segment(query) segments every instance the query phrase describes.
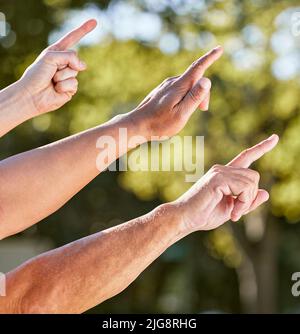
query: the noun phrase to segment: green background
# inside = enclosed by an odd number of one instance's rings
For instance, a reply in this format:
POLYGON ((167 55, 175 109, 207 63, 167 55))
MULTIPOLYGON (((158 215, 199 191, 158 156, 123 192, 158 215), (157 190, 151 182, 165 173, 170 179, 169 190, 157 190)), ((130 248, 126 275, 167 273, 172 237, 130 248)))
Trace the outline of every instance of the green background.
MULTIPOLYGON (((247 313, 254 312, 300 312, 300 299, 291 295, 291 274, 300 270, 300 177, 298 165, 300 150, 299 78, 300 70, 299 38, 292 33, 292 13, 300 11, 295 0, 283 1, 256 0, 246 1, 228 0, 220 1, 142 0, 130 1, 12 0, 8 1, 0 0, 0 11, 5 13, 8 25, 8 36, 0 40, 1 65, 0 70, 2 88, 17 80, 26 68, 47 44, 65 31, 93 15, 101 22, 97 32, 80 47, 80 55, 88 65, 88 70, 79 76, 79 91, 72 101, 60 110, 25 123, 1 139, 0 159, 40 146, 104 122, 116 114, 126 112, 135 107, 149 91, 167 77, 178 74, 209 48, 219 44, 224 45, 225 55, 206 73, 213 83, 210 112, 195 112, 182 134, 205 136, 205 169, 215 163, 225 163, 241 150, 276 132, 281 137, 278 147, 255 165, 261 174, 261 184, 272 194, 269 203, 237 223, 228 223, 215 231, 193 234, 172 247, 153 264, 124 292, 90 311, 94 313, 162 312, 166 313, 231 312, 247 313)), ((147 212, 162 202, 173 200, 191 185, 184 182, 184 174, 177 172, 123 172, 104 172, 60 210, 44 221, 14 238, 14 242, 47 240, 53 248, 128 220, 147 212)), ((12 259, 8 253, 5 260, 8 264, 12 259)))

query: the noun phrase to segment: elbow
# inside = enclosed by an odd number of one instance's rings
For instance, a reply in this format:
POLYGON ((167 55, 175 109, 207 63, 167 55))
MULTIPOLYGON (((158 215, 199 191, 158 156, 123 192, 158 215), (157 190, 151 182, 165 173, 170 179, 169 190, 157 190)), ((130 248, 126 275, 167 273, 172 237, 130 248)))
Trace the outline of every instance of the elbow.
POLYGON ((22 294, 22 298, 20 299, 19 310, 21 314, 51 314, 72 313, 76 313, 76 307, 66 297, 68 294, 64 284, 62 284, 59 275, 53 267, 50 276, 47 268, 47 264, 41 256, 26 264, 24 268, 24 277, 28 283, 22 294))
POLYGON ((49 306, 47 307, 43 306, 43 303, 37 303, 29 299, 28 301, 22 301, 19 308, 19 314, 23 314, 27 315, 34 314, 55 314, 57 313, 55 309, 52 310, 49 306))
POLYGON ((8 232, 6 227, 5 229, 4 222, 0 220, 0 241, 10 236, 11 234, 8 233, 8 232))
POLYGON ((5 230, 2 225, 3 225, 2 221, 0 219, 0 241, 4 239, 8 236, 5 232, 5 230))
MULTIPOLYGON (((32 260, 25 263, 16 269, 7 274, 7 281, 6 300, 5 305, 7 313, 14 314, 49 314, 58 313, 57 311, 55 297, 57 297, 54 286, 46 284, 48 280, 45 273, 38 272, 41 264, 42 266, 41 260, 37 259, 36 260, 32 260)), ((1 312, 1 306, 0 308, 0 314, 1 312)))
POLYGON ((0 205, 0 241, 8 237, 16 234, 24 230, 24 226, 30 226, 36 222, 33 220, 27 219, 17 216, 12 215, 14 214, 9 213, 9 210, 0 205))

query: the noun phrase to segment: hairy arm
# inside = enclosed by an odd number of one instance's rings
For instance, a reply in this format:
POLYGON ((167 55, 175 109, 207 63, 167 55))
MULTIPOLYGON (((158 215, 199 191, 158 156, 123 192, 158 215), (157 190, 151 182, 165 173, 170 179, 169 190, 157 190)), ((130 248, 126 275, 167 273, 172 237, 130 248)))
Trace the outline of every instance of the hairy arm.
POLYGON ((45 146, 9 158, 0 162, 0 203, 1 207, 0 218, 0 237, 3 238, 21 231, 46 217, 61 207, 112 162, 127 151, 128 147, 127 143, 117 147, 117 151, 106 154, 108 159, 101 169, 97 168, 96 162, 99 151, 96 147, 97 139, 104 136, 110 136, 119 144, 119 128, 127 128, 129 137, 140 131, 136 122, 134 126, 130 120, 131 114, 118 117, 103 125, 45 146))
POLYGON ((243 215, 253 210, 268 199, 268 193, 258 187, 259 179, 258 173, 248 168, 251 163, 272 149, 277 143, 279 137, 273 136, 250 149, 243 152, 226 166, 213 166, 193 187, 174 202, 162 205, 146 215, 123 224, 74 242, 68 245, 41 255, 7 274, 7 297, 0 297, 0 313, 81 313, 121 292, 148 266, 170 246, 185 236, 195 231, 215 229, 230 219, 237 220, 243 215))
POLYGON ((133 111, 116 117, 107 123, 97 127, 48 145, 9 158, 0 162, 0 239, 21 231, 46 217, 57 210, 94 178, 112 162, 132 148, 141 143, 129 144, 123 138, 119 138, 119 128, 125 128, 129 139, 137 135, 142 136, 145 141, 151 140, 151 136, 172 136, 182 129, 191 115, 199 105, 208 103, 207 99, 210 89, 210 81, 203 77, 204 72, 222 53, 221 48, 216 48, 193 63, 181 76, 167 79, 147 96, 145 100, 133 111), (96 147, 97 139, 109 136, 117 143, 116 152, 108 152, 108 160, 97 168, 96 161, 100 152, 96 147))
POLYGON ((74 242, 58 249, 46 253, 30 261, 13 271, 7 274, 7 296, 0 298, 0 313, 81 313, 122 291, 152 262, 171 245, 182 236, 177 223, 169 209, 163 206, 144 216, 118 226, 74 242))

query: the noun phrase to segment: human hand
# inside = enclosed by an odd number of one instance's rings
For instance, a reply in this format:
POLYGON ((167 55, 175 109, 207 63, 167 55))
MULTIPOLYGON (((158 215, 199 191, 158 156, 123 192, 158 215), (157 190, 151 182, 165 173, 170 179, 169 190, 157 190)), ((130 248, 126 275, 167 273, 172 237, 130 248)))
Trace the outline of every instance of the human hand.
POLYGON ((222 55, 223 51, 221 47, 217 47, 212 50, 197 60, 181 75, 176 77, 172 77, 167 79, 150 93, 133 112, 134 115, 141 125, 149 140, 151 136, 165 136, 169 137, 178 133, 185 125, 190 117, 197 107, 203 110, 208 110, 211 84, 209 79, 203 77, 205 71, 222 55))
POLYGON ((259 179, 260 177, 259 173, 248 168, 252 163, 260 158, 266 153, 270 151, 277 145, 279 138, 276 134, 272 136, 256 145, 244 151, 225 166, 215 165, 196 183, 184 194, 171 205, 175 208, 175 212, 180 215, 181 219, 180 224, 181 228, 188 233, 199 230, 210 230, 218 227, 230 219, 233 221, 237 221, 244 215, 254 210, 269 199, 268 191, 258 188, 259 179))
POLYGON ((98 23, 94 20, 89 20, 78 28, 72 31, 55 43, 44 50, 35 61, 25 72, 19 82, 19 88, 24 91, 24 94, 28 94, 34 106, 34 116, 58 109, 70 100, 77 91, 78 83, 76 77, 79 72, 86 69, 86 64, 79 59, 75 51, 69 49, 80 41, 83 37, 95 28, 98 23))

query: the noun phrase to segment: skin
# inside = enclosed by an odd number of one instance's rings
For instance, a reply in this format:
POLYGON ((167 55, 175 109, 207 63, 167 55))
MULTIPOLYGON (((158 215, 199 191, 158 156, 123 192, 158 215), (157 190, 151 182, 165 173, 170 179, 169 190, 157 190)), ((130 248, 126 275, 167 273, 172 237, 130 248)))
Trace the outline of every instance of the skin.
MULTIPOLYGON (((185 125, 191 115, 199 105, 203 110, 208 106, 211 83, 209 79, 203 77, 205 70, 217 60, 222 54, 222 48, 217 47, 197 60, 180 76, 169 78, 157 87, 131 112, 117 116, 105 124, 45 146, 14 156, 0 162, 0 239, 17 233, 40 221, 60 208, 93 179, 112 162, 125 153, 136 146, 130 146, 126 143, 121 147, 117 147, 117 154, 111 155, 106 164, 99 170, 95 163, 100 151, 96 147, 97 139, 103 136, 112 136, 119 144, 119 128, 127 128, 128 138, 138 135, 144 136, 145 141, 151 140, 151 136, 172 136, 180 131, 185 125)), ((95 26, 95 21, 91 20, 69 34, 43 52, 15 86, 9 87, 10 94, 23 97, 22 102, 28 115, 28 111, 33 107, 32 117, 52 110, 67 102, 77 90, 76 78, 70 76, 77 74, 80 69, 80 61, 74 52, 66 51, 95 26), (18 91, 13 89, 22 87, 18 91)), ((22 109, 18 103, 18 98, 6 99, 7 91, 0 92, 0 115, 9 114, 9 101, 12 116, 8 117, 4 121, 4 132, 22 121, 16 117, 22 109)))
POLYGON ((79 27, 54 44, 45 49, 36 60, 25 72, 21 79, 7 88, 0 91, 0 137, 1 137, 15 127, 25 121, 41 114, 58 109, 70 100, 77 90, 78 83, 76 79, 77 73, 86 69, 86 64, 80 61, 75 52, 69 49, 77 43, 77 42, 96 27, 97 23, 95 20, 89 20, 79 27))
MULTIPOLYGON (((243 152, 226 166, 215 166, 186 193, 174 202, 161 205, 150 213, 126 223, 90 236, 36 257, 7 274, 7 297, 0 297, 0 313, 81 313, 122 291, 151 263, 170 246, 192 232, 216 228, 230 219, 237 220, 243 215, 253 210, 268 199, 268 192, 258 188, 259 174, 249 169, 250 164, 272 149, 278 143, 278 137, 274 135, 267 140, 243 152)), ((95 145, 98 138, 105 135, 112 136, 118 142, 118 128, 127 128, 129 137, 133 135, 144 135, 147 142, 153 136, 171 136, 180 131, 198 106, 204 111, 208 108, 211 84, 209 80, 203 77, 205 70, 222 55, 222 49, 218 47, 196 61, 180 76, 169 78, 151 92, 136 109, 126 114, 119 116, 100 126, 43 147, 17 155, 0 162, 0 239, 27 228, 58 209, 101 172, 96 168, 95 161, 99 153, 95 145)), ((76 74, 86 67, 69 48, 95 27, 97 22, 90 20, 45 50, 17 83, 0 92, 0 122, 2 135, 29 118, 57 109, 70 100, 77 90, 76 74)), ((118 150, 117 156, 112 157, 103 168, 133 147, 122 145, 118 150)))
POLYGON ((254 161, 276 146, 279 137, 274 135, 250 149, 243 152, 226 166, 214 166, 187 192, 174 202, 164 204, 147 214, 131 221, 74 242, 65 246, 41 255, 7 274, 7 297, 0 299, 0 313, 81 313, 119 293, 135 280, 137 276, 170 246, 187 235, 193 232, 213 229, 221 225, 233 216, 235 217, 253 210, 268 199, 268 192, 258 189, 259 174, 247 167, 254 161))

